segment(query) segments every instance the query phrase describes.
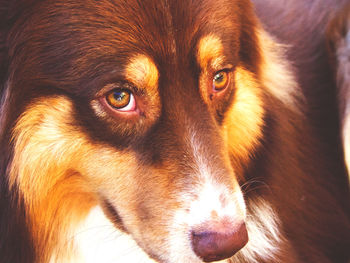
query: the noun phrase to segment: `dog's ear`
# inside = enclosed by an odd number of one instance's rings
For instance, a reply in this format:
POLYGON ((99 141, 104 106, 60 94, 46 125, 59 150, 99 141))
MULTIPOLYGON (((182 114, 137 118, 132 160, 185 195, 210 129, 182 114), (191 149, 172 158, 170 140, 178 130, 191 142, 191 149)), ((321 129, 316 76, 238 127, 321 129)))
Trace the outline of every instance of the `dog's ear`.
MULTIPOLYGON (((11 91, 11 89, 9 86, 8 79, 10 74, 9 71, 9 50, 8 37, 15 24, 16 24, 17 18, 23 16, 27 8, 25 7, 31 4, 35 4, 34 0, 30 0, 27 2, 24 0, 0 0, 0 143, 4 138, 5 131, 6 127, 6 120, 8 117, 8 102, 11 91)), ((0 147, 4 146, 0 144, 0 147)))
MULTIPOLYGON (((5 86, 6 78, 8 71, 8 54, 6 40, 11 27, 11 21, 9 12, 10 12, 11 1, 7 0, 0 0, 0 145, 3 149, 3 141, 5 125, 6 111, 5 107, 7 94, 6 96, 7 90, 5 93, 5 86)), ((5 155, 5 154, 2 150, 2 154, 5 155)))
MULTIPOLYGON (((8 71, 8 54, 6 40, 11 27, 11 21, 9 11, 10 11, 11 1, 7 0, 0 0, 0 147, 4 149, 4 135, 6 112, 6 106, 7 95, 4 93, 8 93, 5 87, 6 78, 8 71)), ((5 155, 4 151, 3 149, 1 155, 5 155)), ((3 176, 2 173, 0 176, 3 176)))
POLYGON ((27 1, 23 0, 0 0, 0 95, 2 95, 4 91, 4 87, 6 79, 6 75, 8 67, 7 42, 7 37, 16 20, 17 17, 23 15, 23 12, 25 12, 27 6, 35 5, 36 0, 31 0, 27 1))
POLYGON ((6 74, 7 68, 7 58, 6 39, 9 28, 9 18, 8 14, 10 3, 12 1, 4 0, 0 0, 0 98, 2 94, 4 89, 4 79, 6 74))
POLYGON ((0 0, 0 150, 0 226, 0 261, 17 263, 24 262, 34 262, 33 249, 29 232, 26 227, 25 212, 22 200, 19 196, 18 191, 15 186, 11 191, 8 187, 8 167, 12 157, 11 145, 8 139, 10 133, 6 130, 7 125, 5 125, 8 114, 9 96, 10 90, 7 84, 9 61, 8 56, 7 37, 16 20, 17 14, 16 8, 20 1, 14 0, 0 0))

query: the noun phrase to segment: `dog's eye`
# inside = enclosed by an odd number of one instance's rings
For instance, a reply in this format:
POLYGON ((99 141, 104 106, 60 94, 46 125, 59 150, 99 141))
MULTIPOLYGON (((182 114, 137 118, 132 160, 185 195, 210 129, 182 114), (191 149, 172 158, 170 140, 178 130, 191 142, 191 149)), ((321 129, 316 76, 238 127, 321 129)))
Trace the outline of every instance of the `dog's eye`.
POLYGON ((109 92, 108 92, 106 96, 106 100, 110 106, 119 111, 131 111, 135 110, 136 106, 136 104, 134 96, 131 91, 130 91, 126 89, 114 89, 109 92))
POLYGON ((213 87, 214 91, 220 91, 226 88, 227 85, 229 80, 229 76, 228 72, 224 71, 220 71, 216 73, 213 79, 213 87))

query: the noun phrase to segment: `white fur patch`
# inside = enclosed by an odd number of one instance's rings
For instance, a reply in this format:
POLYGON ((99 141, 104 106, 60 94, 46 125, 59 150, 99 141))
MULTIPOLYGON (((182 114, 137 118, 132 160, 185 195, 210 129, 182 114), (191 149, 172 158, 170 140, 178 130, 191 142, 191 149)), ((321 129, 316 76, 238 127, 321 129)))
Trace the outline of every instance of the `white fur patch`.
POLYGON ((190 227, 199 225, 206 222, 210 221, 212 212, 214 212, 218 218, 230 218, 239 222, 244 221, 245 211, 245 206, 240 190, 235 194, 229 193, 228 189, 223 186, 216 185, 210 182, 207 182, 202 185, 197 198, 191 201, 189 210, 187 223, 190 227), (225 202, 221 201, 226 198, 225 202))
POLYGON ((350 101, 348 107, 348 112, 344 118, 343 121, 342 138, 343 142, 344 154, 345 162, 347 167, 349 178, 349 183, 350 181, 350 101))
POLYGON ((212 178, 220 177, 220 173, 223 174, 228 173, 228 171, 221 171, 216 168, 211 168, 211 164, 215 163, 215 156, 210 160, 208 160, 205 147, 201 142, 193 128, 191 132, 191 145, 196 164, 196 171, 200 184, 194 190, 195 200, 186 200, 190 203, 189 214, 189 219, 187 222, 191 226, 197 225, 203 222, 210 220, 210 216, 213 211, 216 213, 219 218, 228 217, 233 219, 244 220, 245 214, 245 205, 243 196, 238 186, 236 187, 235 192, 230 191, 229 188, 212 178))
POLYGON ((284 50, 286 47, 280 44, 274 39, 264 30, 260 30, 258 33, 259 44, 260 44, 262 51, 263 60, 263 64, 261 68, 262 72, 262 80, 265 88, 269 90, 271 94, 284 103, 285 105, 294 110, 298 110, 298 104, 296 98, 303 99, 301 91, 293 73, 293 69, 291 65, 285 57, 284 50))
POLYGON ((241 262, 239 258, 244 258, 244 262, 259 263, 259 259, 265 260, 268 262, 273 262, 276 254, 279 250, 279 243, 283 240, 279 228, 279 218, 270 205, 262 199, 257 199, 248 203, 248 213, 246 222, 249 238, 249 240, 246 246, 232 258, 233 262, 241 262))

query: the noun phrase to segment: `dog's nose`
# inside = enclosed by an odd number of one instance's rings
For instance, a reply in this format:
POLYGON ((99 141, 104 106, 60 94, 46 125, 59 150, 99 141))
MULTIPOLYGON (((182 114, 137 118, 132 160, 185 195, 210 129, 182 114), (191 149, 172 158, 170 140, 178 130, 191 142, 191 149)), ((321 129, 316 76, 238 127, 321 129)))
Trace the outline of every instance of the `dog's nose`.
POLYGON ((248 235, 246 227, 244 223, 239 225, 239 226, 224 232, 206 231, 192 231, 192 245, 193 249, 197 256, 201 258, 205 262, 209 262, 221 260, 232 256, 242 248, 243 248, 248 241, 248 235))

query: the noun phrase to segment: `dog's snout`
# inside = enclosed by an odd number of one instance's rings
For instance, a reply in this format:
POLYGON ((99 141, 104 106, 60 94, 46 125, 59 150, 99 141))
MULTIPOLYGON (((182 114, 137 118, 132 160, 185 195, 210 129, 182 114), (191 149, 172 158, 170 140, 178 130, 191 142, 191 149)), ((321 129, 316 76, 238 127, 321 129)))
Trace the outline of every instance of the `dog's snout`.
POLYGON ((237 226, 230 228, 223 232, 221 231, 216 232, 214 228, 209 231, 204 230, 194 231, 191 232, 192 243, 192 247, 197 256, 201 258, 205 262, 209 262, 216 261, 228 258, 232 256, 245 246, 248 241, 248 235, 246 227, 244 223, 242 223, 237 226))

